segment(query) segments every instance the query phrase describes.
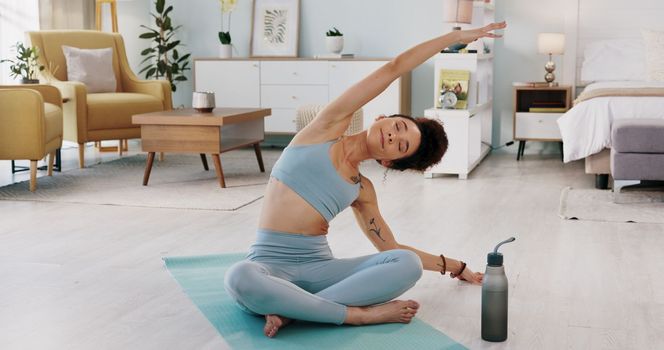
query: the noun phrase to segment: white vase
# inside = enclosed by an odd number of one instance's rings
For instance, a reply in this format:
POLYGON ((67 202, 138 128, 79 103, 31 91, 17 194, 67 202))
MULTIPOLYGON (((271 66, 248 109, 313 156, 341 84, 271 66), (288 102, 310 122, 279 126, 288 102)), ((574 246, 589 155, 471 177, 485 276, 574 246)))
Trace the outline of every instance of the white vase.
POLYGON ((219 54, 220 58, 231 58, 232 56, 232 45, 230 44, 221 44, 219 51, 219 54))
POLYGON ((326 47, 329 52, 337 54, 342 52, 341 51, 343 50, 344 40, 343 36, 326 36, 326 47))

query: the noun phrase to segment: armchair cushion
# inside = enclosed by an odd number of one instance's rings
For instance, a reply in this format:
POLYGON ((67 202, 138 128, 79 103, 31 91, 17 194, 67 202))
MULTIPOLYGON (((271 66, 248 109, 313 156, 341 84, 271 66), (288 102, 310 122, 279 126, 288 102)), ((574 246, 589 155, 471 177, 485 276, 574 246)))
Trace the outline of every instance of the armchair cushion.
POLYGON ((78 81, 85 84, 88 93, 112 92, 116 92, 117 83, 113 69, 113 50, 111 47, 98 49, 82 49, 63 45, 62 48, 66 61, 67 67, 67 79, 70 81, 78 81))
POLYGON ((97 93, 97 94, 87 94, 88 122, 88 129, 94 130, 133 128, 137 127, 131 121, 132 115, 163 110, 162 101, 150 95, 134 93, 97 93))

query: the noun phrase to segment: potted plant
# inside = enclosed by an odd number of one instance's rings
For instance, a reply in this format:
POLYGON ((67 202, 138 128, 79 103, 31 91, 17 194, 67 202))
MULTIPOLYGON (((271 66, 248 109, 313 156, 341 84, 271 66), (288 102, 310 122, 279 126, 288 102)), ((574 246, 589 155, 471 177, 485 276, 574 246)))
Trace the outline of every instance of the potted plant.
POLYGON ((228 58, 232 57, 232 41, 230 33, 231 19, 232 12, 235 7, 237 0, 219 0, 221 7, 221 30, 218 34, 218 37, 221 44, 220 51, 220 58, 228 58), (228 13, 228 30, 224 32, 224 15, 228 13))
POLYGON ((166 7, 165 0, 156 0, 155 3, 156 14, 150 13, 154 18, 157 29, 153 29, 144 25, 140 25, 149 31, 142 34, 138 38, 152 40, 151 46, 141 52, 141 56, 146 56, 140 64, 148 64, 140 70, 139 74, 145 72, 145 78, 165 79, 170 82, 172 91, 176 91, 176 83, 187 80, 184 72, 191 69, 188 67, 190 54, 180 55, 177 49, 182 41, 174 39, 175 32, 182 26, 172 27, 171 18, 167 15, 173 10, 173 6, 166 7))
POLYGON ((16 79, 20 77, 22 84, 38 84, 39 82, 36 75, 38 71, 42 71, 45 67, 38 63, 39 53, 39 49, 36 47, 25 47, 22 42, 18 42, 12 47, 15 47, 16 56, 16 60, 7 59, 0 60, 0 64, 6 62, 11 63, 10 68, 10 76, 16 79))
POLYGON ((333 29, 326 32, 326 46, 327 50, 333 53, 337 54, 341 53, 344 44, 343 35, 335 26, 333 29))

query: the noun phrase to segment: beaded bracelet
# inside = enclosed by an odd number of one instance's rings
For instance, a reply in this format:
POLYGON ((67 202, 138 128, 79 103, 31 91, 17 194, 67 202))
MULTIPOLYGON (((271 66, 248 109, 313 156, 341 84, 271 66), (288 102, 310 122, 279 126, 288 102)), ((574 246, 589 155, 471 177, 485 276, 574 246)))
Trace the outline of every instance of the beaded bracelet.
POLYGON ((450 275, 451 279, 452 278, 460 277, 463 272, 464 271, 466 267, 466 263, 462 261, 460 261, 462 265, 462 266, 459 272, 455 274, 456 273, 451 272, 450 275))
POLYGON ((440 256, 442 260, 443 264, 442 266, 442 270, 440 271, 441 275, 445 275, 446 273, 446 260, 442 253, 440 256))

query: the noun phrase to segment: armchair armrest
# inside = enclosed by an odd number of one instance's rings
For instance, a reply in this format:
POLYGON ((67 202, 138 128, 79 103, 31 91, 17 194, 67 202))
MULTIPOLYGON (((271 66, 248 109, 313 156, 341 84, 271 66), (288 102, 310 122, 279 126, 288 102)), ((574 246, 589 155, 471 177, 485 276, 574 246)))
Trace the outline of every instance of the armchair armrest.
POLYGON ((130 92, 146 94, 150 95, 162 101, 165 110, 172 110, 172 105, 171 89, 169 81, 157 80, 140 80, 132 73, 128 74, 125 71, 123 86, 126 92, 130 92))
POLYGON ((1 159, 40 159, 44 153, 45 143, 44 100, 39 92, 29 88, 16 88, 4 86, 0 88, 0 154, 1 159))
POLYGON ((63 106, 63 123, 64 127, 63 132, 65 139, 81 143, 87 141, 87 89, 84 83, 72 81, 63 81, 59 80, 46 71, 41 71, 42 78, 59 90, 62 98, 67 98, 71 100, 63 106))
POLYGON ((62 107, 62 97, 60 91, 55 87, 50 85, 38 84, 26 84, 24 85, 4 85, 0 86, 1 89, 28 89, 38 91, 41 95, 44 102, 53 104, 62 107))

